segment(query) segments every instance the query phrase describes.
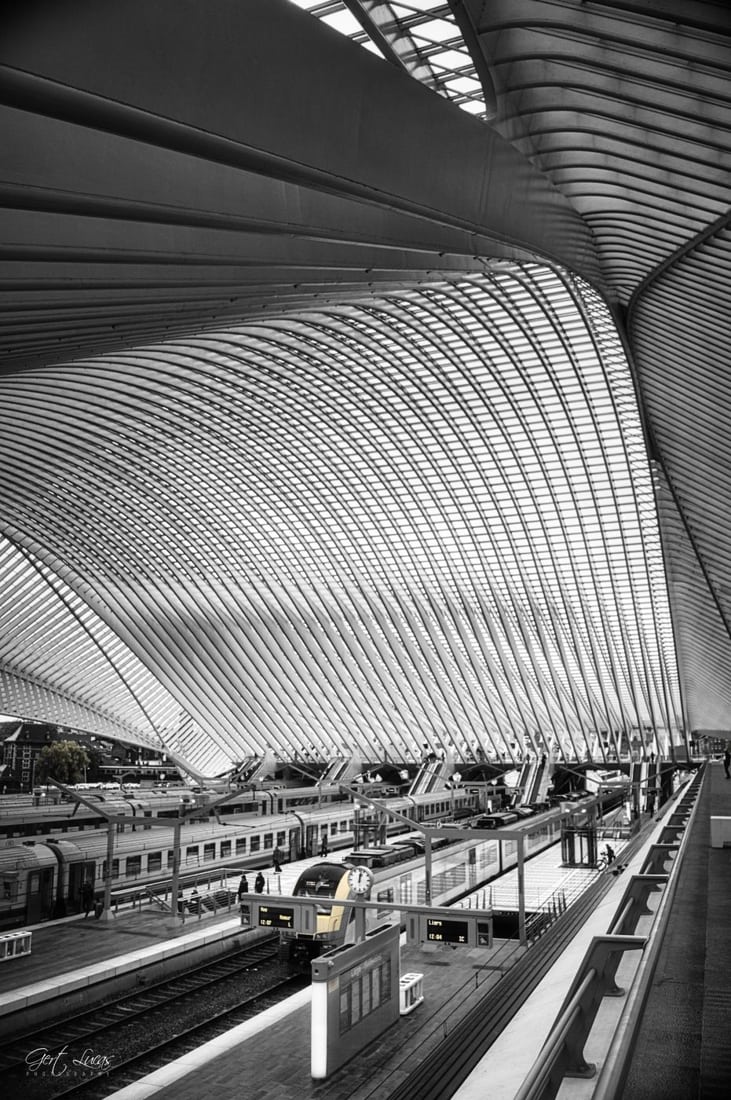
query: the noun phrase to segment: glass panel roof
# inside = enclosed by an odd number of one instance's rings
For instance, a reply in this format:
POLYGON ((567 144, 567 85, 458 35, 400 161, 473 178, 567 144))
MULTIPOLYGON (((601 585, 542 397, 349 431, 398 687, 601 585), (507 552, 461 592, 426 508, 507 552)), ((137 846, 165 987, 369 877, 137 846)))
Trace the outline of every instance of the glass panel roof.
POLYGON ((377 14, 380 28, 388 36, 396 35, 400 46, 399 55, 406 66, 419 64, 417 77, 471 115, 485 117, 485 107, 481 87, 474 65, 448 4, 440 0, 409 0, 403 3, 389 3, 382 0, 376 5, 365 1, 359 5, 347 4, 338 0, 290 0, 297 5, 355 42, 375 52, 381 52, 353 13, 360 8, 369 16, 377 14))
POLYGON ((353 750, 364 756, 417 757, 424 741, 466 759, 478 755, 514 757, 527 747, 569 757, 578 750, 600 760, 616 748, 666 753, 678 736, 680 706, 652 483, 629 371, 606 307, 586 284, 545 267, 494 262, 484 276, 434 284, 349 304, 287 312, 233 329, 10 377, 3 383, 7 421, 3 506, 14 530, 0 558, 3 710, 30 689, 63 712, 161 743, 211 773, 269 747, 289 756, 306 746, 329 757, 353 750), (37 634, 50 631, 55 645, 39 647, 37 634))

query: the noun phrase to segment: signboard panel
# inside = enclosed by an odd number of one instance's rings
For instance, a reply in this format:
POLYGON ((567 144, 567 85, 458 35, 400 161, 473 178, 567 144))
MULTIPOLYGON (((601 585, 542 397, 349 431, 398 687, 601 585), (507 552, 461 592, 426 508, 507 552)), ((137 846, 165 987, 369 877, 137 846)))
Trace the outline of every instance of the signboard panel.
POLYGON ((440 942, 467 945, 470 941, 470 924, 469 920, 445 919, 437 919, 426 917, 425 922, 425 941, 430 942, 440 942))
POLYGON ((294 930, 295 926, 295 912, 294 907, 269 905, 260 904, 258 908, 258 924, 262 927, 280 928, 285 929, 294 930))
POLYGON ((407 942, 411 944, 424 943, 472 947, 492 947, 492 917, 490 912, 479 910, 464 910, 454 915, 432 910, 431 914, 427 912, 409 912, 407 918, 407 942))

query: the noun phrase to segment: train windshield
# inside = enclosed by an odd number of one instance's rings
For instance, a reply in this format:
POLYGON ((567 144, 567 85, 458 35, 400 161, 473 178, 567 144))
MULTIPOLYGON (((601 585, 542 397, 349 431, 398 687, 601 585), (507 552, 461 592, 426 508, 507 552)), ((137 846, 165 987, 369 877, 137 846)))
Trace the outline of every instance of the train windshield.
POLYGON ((327 897, 334 897, 345 870, 344 866, 328 865, 316 865, 302 872, 293 891, 294 896, 327 897))

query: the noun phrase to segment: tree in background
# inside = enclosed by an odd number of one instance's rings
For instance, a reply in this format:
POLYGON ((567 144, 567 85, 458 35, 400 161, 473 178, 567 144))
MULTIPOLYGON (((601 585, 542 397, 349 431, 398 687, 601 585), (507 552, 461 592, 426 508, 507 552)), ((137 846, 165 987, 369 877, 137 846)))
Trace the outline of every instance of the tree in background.
POLYGON ((44 747, 39 754, 37 761, 35 774, 37 781, 43 781, 49 776, 63 783, 72 784, 83 780, 90 761, 89 753, 76 742, 66 740, 54 742, 44 747))

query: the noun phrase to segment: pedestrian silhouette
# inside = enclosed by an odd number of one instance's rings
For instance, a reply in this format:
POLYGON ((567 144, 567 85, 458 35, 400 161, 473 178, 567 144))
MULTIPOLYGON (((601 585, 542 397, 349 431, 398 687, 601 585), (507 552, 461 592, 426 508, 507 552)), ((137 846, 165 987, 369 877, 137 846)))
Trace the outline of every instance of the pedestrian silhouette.
POLYGON ((82 899, 82 903, 84 910, 84 917, 86 918, 91 910, 94 902, 94 891, 92 883, 88 880, 83 883, 81 893, 82 899))

